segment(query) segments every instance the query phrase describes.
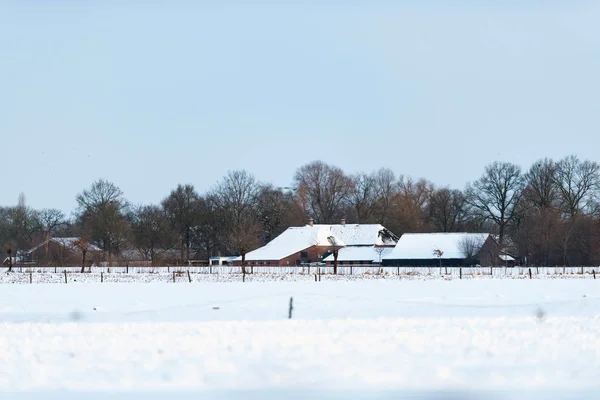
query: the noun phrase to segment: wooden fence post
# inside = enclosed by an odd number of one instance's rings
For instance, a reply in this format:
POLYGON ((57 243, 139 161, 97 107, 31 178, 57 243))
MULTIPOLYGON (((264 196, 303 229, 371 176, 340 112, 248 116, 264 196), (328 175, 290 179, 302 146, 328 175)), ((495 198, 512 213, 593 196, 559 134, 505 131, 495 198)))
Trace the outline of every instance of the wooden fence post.
POLYGON ((242 272, 243 280, 244 283, 245 281, 245 277, 246 273, 245 272, 245 268, 242 272))
POLYGON ((293 297, 290 298, 289 307, 289 311, 288 318, 291 319, 292 319, 293 303, 293 297))
POLYGON ((54 270, 55 268, 55 271, 53 272, 57 273, 57 267, 55 266, 54 270))
POLYGON ((30 281, 30 285, 32 282, 32 273, 30 270, 30 277, 29 275, 30 281))
POLYGON ((67 278, 67 272, 65 268, 64 273, 65 283, 68 283, 67 278))
POLYGON ((531 280, 532 278, 532 272, 530 267, 529 269, 529 276, 531 280))
POLYGON ((595 268, 593 271, 593 276, 595 280, 596 278, 595 268))
POLYGON ((314 275, 315 279, 315 282, 317 282, 317 274, 314 275))
POLYGON ((490 266, 490 275, 493 276, 493 268, 494 267, 490 266))
POLYGON ((101 270, 101 283, 103 283, 103 273, 101 270))
POLYGON ((462 267, 459 267, 459 278, 462 279, 462 267))
POLYGON ((350 275, 354 274, 353 273, 353 267, 354 266, 350 265, 350 275))
POLYGON ((397 275, 400 275, 400 268, 401 267, 397 266, 397 275))
POLYGON ((191 277, 189 270, 189 268, 187 272, 187 273, 189 281, 190 284, 192 282, 191 277))
POLYGON ((176 272, 174 271, 173 271, 173 282, 175 283, 176 277, 175 274, 176 276, 176 272))

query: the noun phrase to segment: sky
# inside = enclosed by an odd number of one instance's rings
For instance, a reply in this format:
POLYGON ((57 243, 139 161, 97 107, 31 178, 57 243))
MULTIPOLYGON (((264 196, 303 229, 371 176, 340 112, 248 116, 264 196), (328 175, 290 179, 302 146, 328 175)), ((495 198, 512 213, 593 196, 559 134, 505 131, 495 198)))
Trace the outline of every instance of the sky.
POLYGON ((0 205, 15 205, 21 191, 32 208, 57 208, 69 213, 76 207, 75 196, 101 177, 118 185, 133 204, 159 203, 178 184, 193 184, 200 193, 211 189, 230 170, 245 169, 274 186, 290 186, 297 168, 319 159, 351 173, 390 168, 397 174, 427 178, 437 185, 459 188, 481 176, 484 166, 494 161, 514 162, 525 168, 541 157, 561 158, 570 154, 600 162, 600 1, 452 1, 318 1, 290 2, 254 1, 18 1, 0 0, 0 205))

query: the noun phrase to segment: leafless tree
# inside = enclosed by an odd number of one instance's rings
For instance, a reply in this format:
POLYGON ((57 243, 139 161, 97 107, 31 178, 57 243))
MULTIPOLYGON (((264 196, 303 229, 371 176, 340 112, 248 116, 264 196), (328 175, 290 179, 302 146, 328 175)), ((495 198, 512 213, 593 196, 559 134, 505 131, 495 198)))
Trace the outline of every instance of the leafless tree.
POLYGON ((520 167, 514 164, 499 162, 495 162, 485 167, 484 173, 480 179, 467 186, 466 195, 466 201, 473 207, 480 212, 483 217, 492 221, 498 226, 499 240, 501 246, 504 242, 505 233, 509 224, 513 222, 516 217, 517 207, 523 192, 523 180, 520 167))
POLYGON ((122 191, 114 184, 103 179, 99 179, 92 184, 90 188, 83 191, 76 197, 78 208, 77 218, 81 227, 90 233, 90 241, 96 243, 108 254, 109 262, 112 262, 112 256, 118 253, 125 244, 127 226, 125 215, 128 211, 129 204, 124 197, 122 191))
POLYGON ((321 161, 315 161, 298 169, 295 176, 295 183, 297 192, 303 199, 307 207, 307 213, 313 216, 318 223, 337 223, 342 215, 342 211, 344 204, 347 200, 351 185, 351 181, 340 168, 326 164, 321 161))
POLYGON ((462 228, 465 217, 465 197, 461 191, 457 190, 451 190, 447 188, 442 188, 433 191, 430 196, 426 210, 430 226, 434 231, 441 232, 455 232, 462 228))
POLYGON ((574 217, 578 215, 588 207, 593 204, 597 197, 600 186, 600 166, 595 162, 587 160, 583 161, 579 160, 576 156, 572 155, 559 161, 556 167, 555 181, 559 191, 564 214, 568 217, 574 217))
POLYGON ((266 243, 270 241, 289 227, 305 223, 306 219, 304 213, 292 192, 285 192, 281 189, 275 188, 271 185, 261 185, 256 196, 256 204, 258 217, 262 225, 266 243))
MULTIPOLYGON (((90 243, 88 239, 84 234, 77 239, 73 242, 73 245, 81 251, 82 258, 82 262, 81 273, 84 273, 87 259, 87 255, 90 247, 90 243)), ((91 265, 90 267, 90 273, 91 271, 91 265)))
POLYGON ((371 222, 373 214, 374 214, 377 201, 376 184, 376 176, 363 173, 359 173, 351 177, 351 184, 348 196, 348 201, 356 218, 356 223, 364 223, 371 222))
POLYGON ((393 199, 393 219, 388 223, 391 230, 400 234, 406 232, 422 232, 427 231, 426 221, 427 223, 426 212, 429 198, 433 190, 433 184, 425 179, 413 180, 412 178, 401 176, 398 180, 398 190, 393 199))
POLYGON ((54 233, 56 229, 66 224, 66 219, 65 214, 61 211, 57 209, 42 209, 39 213, 39 217, 43 227, 44 235, 44 240, 48 240, 54 233))
POLYGON ((176 246, 178 239, 177 235, 172 228, 164 209, 155 205, 148 205, 136 208, 132 214, 131 228, 134 245, 138 251, 151 260, 153 266, 155 265, 159 257, 176 246))
POLYGON ((240 254, 242 258, 242 268, 245 273, 245 257, 246 253, 260 246, 261 226, 257 209, 257 199, 261 186, 251 174, 243 171, 230 171, 217 186, 213 195, 223 226, 224 224, 229 249, 240 254))
POLYGON ((333 269, 333 273, 337 275, 339 250, 343 248, 345 246, 337 240, 335 236, 329 236, 327 239, 330 244, 329 248, 328 246, 328 251, 333 255, 334 259, 333 269))
POLYGON ((379 263, 383 262, 382 261, 382 258, 383 254, 386 250, 388 248, 384 247, 375 247, 375 250, 379 257, 379 263))
POLYGON ((471 235, 462 238, 458 241, 457 245, 463 256, 467 265, 471 265, 476 262, 476 258, 480 251, 484 243, 484 239, 471 235))
POLYGON ((192 185, 178 185, 176 189, 172 191, 168 197, 162 201, 162 206, 174 230, 179 233, 180 245, 180 260, 188 260, 190 256, 190 251, 192 235, 192 229, 198 224, 198 206, 199 196, 192 185))
POLYGON ((375 192, 376 202, 375 209, 376 221, 386 227, 391 214, 394 199, 398 191, 398 187, 394 173, 391 169, 381 168, 375 175, 375 192))

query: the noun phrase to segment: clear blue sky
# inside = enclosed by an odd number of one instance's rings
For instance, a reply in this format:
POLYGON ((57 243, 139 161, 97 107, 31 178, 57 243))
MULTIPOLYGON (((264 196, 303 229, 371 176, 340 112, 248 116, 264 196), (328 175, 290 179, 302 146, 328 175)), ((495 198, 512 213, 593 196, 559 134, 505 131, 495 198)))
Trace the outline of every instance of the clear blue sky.
POLYGON ((115 182, 133 203, 157 203, 179 183, 192 183, 201 191, 209 189, 230 169, 247 169, 261 179, 282 187, 290 184, 297 167, 319 158, 351 173, 389 167, 397 173, 427 178, 438 184, 461 188, 481 174, 484 165, 495 160, 512 161, 525 167, 541 156, 558 158, 571 153, 600 162, 600 1, 455 1, 451 7, 442 1, 312 1, 280 6, 277 2, 79 1, 51 1, 0 1, 0 133, 2 140, 0 205, 16 204, 19 192, 24 192, 31 207, 54 207, 70 212, 75 206, 75 195, 100 177, 115 182))

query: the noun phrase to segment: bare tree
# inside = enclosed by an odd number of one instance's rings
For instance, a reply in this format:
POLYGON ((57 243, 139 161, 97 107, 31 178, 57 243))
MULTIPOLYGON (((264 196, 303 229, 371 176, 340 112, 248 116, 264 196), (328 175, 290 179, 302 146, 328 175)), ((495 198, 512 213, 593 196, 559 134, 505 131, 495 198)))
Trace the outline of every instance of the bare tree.
POLYGON ((471 235, 462 238, 458 241, 457 245, 463 256, 467 265, 471 265, 476 262, 476 258, 480 251, 484 243, 484 239, 471 235))
POLYGON ((132 214, 131 229, 133 238, 133 242, 138 251, 151 260, 153 266, 155 265, 159 257, 176 246, 178 239, 169 222, 166 212, 161 207, 152 205, 138 207, 132 214))
POLYGON ((398 190, 395 174, 390 169, 382 168, 375 175, 375 194, 376 200, 375 211, 377 222, 383 225, 386 225, 390 217, 393 206, 393 202, 398 190))
POLYGON ((599 175, 600 167, 597 163, 588 160, 582 161, 575 156, 571 155, 559 161, 556 167, 555 181, 559 191, 564 214, 568 217, 574 217, 593 204, 597 197, 600 186, 600 177, 599 175))
POLYGON ((517 207, 523 192, 523 180, 520 167, 510 163, 495 162, 485 167, 484 173, 480 179, 467 186, 466 195, 466 201, 473 207, 480 212, 483 217, 492 221, 497 225, 498 229, 500 246, 504 243, 505 233, 509 224, 513 222, 516 217, 517 207))
POLYGON ((447 188, 435 190, 431 193, 426 209, 427 216, 431 227, 434 231, 441 232, 455 232, 462 228, 465 217, 465 197, 461 191, 457 190, 451 190, 447 188))
POLYGON ((190 256, 190 251, 192 235, 192 229, 197 225, 199 196, 192 185, 178 185, 162 203, 163 208, 173 227, 179 235, 180 241, 180 256, 181 260, 188 260, 190 256))
POLYGON ((344 246, 343 244, 339 242, 335 236, 329 236, 327 239, 330 244, 329 248, 328 246, 328 251, 333 255, 334 259, 333 269, 333 273, 337 275, 339 250, 343 248, 344 246))
POLYGON ((376 188, 376 177, 373 175, 369 175, 362 172, 351 177, 351 185, 348 194, 348 201, 352 208, 356 218, 356 223, 363 223, 370 222, 375 210, 377 197, 376 188))
POLYGON ((256 196, 256 205, 259 219, 262 225, 266 243, 270 241, 290 226, 299 225, 303 224, 306 220, 304 213, 299 204, 296 200, 293 193, 287 192, 269 185, 261 185, 256 196))
POLYGON ((217 186, 213 195, 222 223, 225 227, 228 247, 231 251, 238 252, 242 257, 242 268, 245 273, 245 257, 246 253, 260 246, 260 238, 261 226, 257 209, 257 198, 261 186, 251 174, 243 171, 230 171, 217 186))
POLYGON ((393 220, 389 222, 389 228, 396 233, 411 232, 422 232, 427 231, 426 220, 426 210, 428 205, 428 201, 433 190, 433 184, 425 179, 420 179, 416 181, 409 177, 401 176, 398 181, 398 191, 393 199, 394 211, 393 216, 393 220))
POLYGON ((39 213, 39 217, 43 228, 44 236, 44 240, 46 241, 55 233, 56 229, 66 224, 66 219, 65 214, 61 211, 57 209, 42 209, 39 213))
MULTIPOLYGON (((72 244, 81 251, 82 258, 82 262, 81 273, 84 273, 87 259, 87 255, 90 247, 90 243, 87 237, 83 235, 82 236, 73 242, 72 244)), ((91 265, 90 267, 90 273, 91 271, 91 265)))
POLYGON ((128 203, 124 197, 122 191, 114 184, 103 179, 99 179, 93 183, 91 187, 78 194, 76 198, 78 205, 78 220, 81 227, 85 230, 90 232, 90 241, 98 244, 104 251, 108 253, 109 262, 112 262, 112 256, 118 253, 125 244, 127 227, 125 216, 128 210, 128 203))
POLYGON ((303 199, 307 207, 307 213, 313 216, 318 223, 336 223, 342 215, 342 211, 344 204, 347 200, 351 185, 351 181, 340 168, 326 164, 321 161, 315 161, 298 169, 295 176, 295 183, 297 192, 303 199))

